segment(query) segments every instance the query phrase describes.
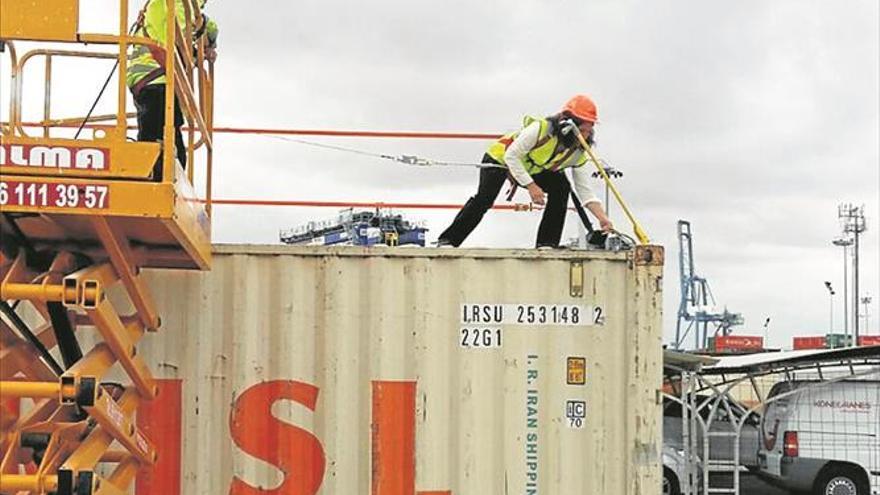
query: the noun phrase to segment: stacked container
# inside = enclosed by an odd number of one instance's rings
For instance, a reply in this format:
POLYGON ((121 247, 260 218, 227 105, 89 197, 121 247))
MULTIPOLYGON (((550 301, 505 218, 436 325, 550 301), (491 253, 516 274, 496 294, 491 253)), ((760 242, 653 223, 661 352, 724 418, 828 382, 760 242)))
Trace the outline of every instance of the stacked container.
POLYGON ((832 349, 847 347, 852 347, 853 343, 853 336, 844 334, 836 333, 828 334, 827 333, 826 338, 827 348, 832 349))
POLYGON ((764 347, 764 339, 760 336, 736 335, 720 336, 709 338, 709 347, 712 352, 719 353, 750 353, 762 351, 764 347))
POLYGON ((801 336, 793 338, 793 349, 796 350, 819 349, 827 349, 827 340, 825 336, 801 336))

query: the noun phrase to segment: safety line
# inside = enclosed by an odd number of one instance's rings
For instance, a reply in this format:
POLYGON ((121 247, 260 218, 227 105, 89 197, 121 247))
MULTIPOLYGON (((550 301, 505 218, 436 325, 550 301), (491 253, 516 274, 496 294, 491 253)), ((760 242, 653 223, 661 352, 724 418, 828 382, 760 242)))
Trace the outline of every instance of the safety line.
POLYGON ((451 167, 494 168, 498 168, 507 169, 505 165, 493 163, 452 162, 428 159, 414 155, 392 155, 379 153, 369 152, 362 150, 343 146, 333 145, 276 135, 262 135, 262 137, 311 146, 326 149, 351 153, 369 157, 389 160, 408 165, 420 167, 434 166, 451 167))
POLYGON ((395 156, 371 152, 335 145, 331 145, 319 143, 277 135, 270 135, 262 135, 262 137, 300 144, 327 149, 346 152, 376 158, 395 160, 395 156))

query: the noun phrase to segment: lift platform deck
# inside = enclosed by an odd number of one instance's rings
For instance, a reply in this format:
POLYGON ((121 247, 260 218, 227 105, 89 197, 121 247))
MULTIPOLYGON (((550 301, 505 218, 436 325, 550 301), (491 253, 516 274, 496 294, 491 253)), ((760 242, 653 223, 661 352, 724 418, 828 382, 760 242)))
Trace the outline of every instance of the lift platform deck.
POLYGON ((103 249, 98 224, 104 222, 121 238, 129 241, 136 254, 139 266, 157 268, 208 269, 210 265, 210 221, 204 199, 197 196, 182 169, 175 167, 175 180, 158 183, 130 178, 78 177, 44 174, 17 174, 16 167, 0 166, 0 196, 4 218, 0 232, 5 237, 22 236, 38 248, 79 251, 99 256, 103 249))
MULTIPOLYGON (((129 241, 139 254, 142 267, 206 269, 210 266, 210 201, 212 157, 213 73, 201 67, 203 54, 182 49, 181 39, 192 37, 193 26, 169 25, 167 38, 177 40, 178 50, 165 50, 167 67, 175 67, 175 77, 167 83, 166 109, 172 109, 174 92, 190 125, 187 154, 191 164, 197 150, 206 150, 205 168, 184 172, 171 153, 161 154, 160 143, 129 141, 129 114, 125 114, 128 89, 124 78, 130 46, 153 43, 145 37, 129 35, 127 3, 121 1, 119 35, 79 33, 79 6, 77 0, 60 0, 53 3, 53 16, 33 16, 34 3, 26 0, 3 0, 0 33, 11 60, 11 101, 9 118, 0 129, 0 206, 7 220, 3 224, 3 235, 21 234, 35 244, 64 248, 74 247, 91 252, 101 249, 101 240, 94 226, 94 218, 103 218, 117 234, 129 241), (52 119, 52 95, 53 61, 61 58, 117 60, 117 114, 74 119, 52 119), (45 61, 42 131, 30 136, 22 120, 23 82, 26 70, 45 61), (115 53, 40 48, 17 57, 14 40, 106 45, 116 47, 115 53), (161 160, 162 181, 151 178, 156 161, 161 160), (71 127, 79 124, 84 138, 70 139, 71 127), (191 187, 197 172, 204 186, 200 192, 191 187), (15 219, 16 226, 9 225, 9 219, 15 219), (101 121, 116 120, 106 126, 101 121)), ((172 112, 166 112, 165 143, 173 142, 172 112)), ((197 10, 196 2, 185 2, 186 10, 197 10)))

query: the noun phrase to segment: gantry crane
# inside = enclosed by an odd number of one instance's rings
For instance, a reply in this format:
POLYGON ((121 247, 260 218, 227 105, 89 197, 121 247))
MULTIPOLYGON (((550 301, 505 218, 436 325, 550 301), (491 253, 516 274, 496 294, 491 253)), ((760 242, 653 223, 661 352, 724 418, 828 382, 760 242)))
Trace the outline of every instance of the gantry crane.
POLYGON ((744 321, 741 314, 729 312, 726 308, 721 312, 717 312, 716 303, 707 279, 696 275, 693 251, 693 239, 690 222, 683 220, 678 220, 677 227, 679 246, 680 286, 681 297, 676 328, 675 349, 682 349, 685 339, 693 329, 694 335, 694 349, 707 349, 709 337, 717 335, 730 335, 733 326, 741 325, 744 321), (687 325, 682 332, 682 324, 685 320, 687 325))
MULTIPOLYGON (((119 0, 118 32, 111 34, 80 33, 78 0, 1 0, 0 5, 0 43, 9 62, 10 99, 8 120, 0 124, 0 201, 2 240, 0 267, 0 494, 125 494, 138 471, 154 464, 158 455, 150 439, 136 426, 135 413, 140 402, 159 399, 153 374, 137 351, 144 333, 158 331, 161 321, 140 269, 149 268, 209 270, 211 260, 210 229, 213 99, 213 66, 205 60, 205 41, 189 42, 202 21, 197 0, 184 0, 185 26, 168 15, 165 57, 166 83, 164 143, 174 143, 172 111, 175 93, 187 120, 189 168, 184 172, 171 151, 163 153, 161 142, 129 142, 125 75, 129 47, 140 44, 158 46, 151 39, 130 35, 128 0, 119 0), (52 119, 51 89, 53 61, 63 58, 117 61, 117 113, 76 119, 52 119), (22 120, 25 71, 38 59, 44 60, 43 119, 34 126, 22 120), (114 285, 125 293, 135 312, 123 315, 106 294, 114 285), (102 339, 93 348, 83 349, 76 333, 82 327, 94 327, 102 339), (100 45, 106 52, 55 48, 55 43, 100 45), (51 43, 18 55, 15 44, 21 41, 51 43), (106 376, 118 363, 127 383, 107 383, 106 376), (62 137, 71 124, 87 130, 88 137, 62 137), (151 171, 160 159, 163 179, 153 181, 151 171), (193 162, 197 151, 201 164, 193 162)), ((163 0, 169 12, 175 12, 175 0, 163 0)), ((67 81, 78 74, 65 74, 67 81)))

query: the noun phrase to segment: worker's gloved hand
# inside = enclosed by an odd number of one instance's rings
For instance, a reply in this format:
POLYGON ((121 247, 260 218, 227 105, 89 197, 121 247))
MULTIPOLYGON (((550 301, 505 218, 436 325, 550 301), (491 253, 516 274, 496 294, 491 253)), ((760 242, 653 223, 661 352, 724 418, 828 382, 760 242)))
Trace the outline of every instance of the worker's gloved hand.
POLYGON ((540 205, 545 205, 545 195, 543 190, 534 181, 526 187, 530 196, 532 203, 540 205))

